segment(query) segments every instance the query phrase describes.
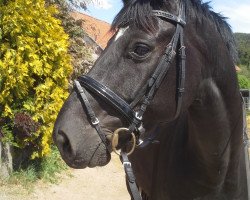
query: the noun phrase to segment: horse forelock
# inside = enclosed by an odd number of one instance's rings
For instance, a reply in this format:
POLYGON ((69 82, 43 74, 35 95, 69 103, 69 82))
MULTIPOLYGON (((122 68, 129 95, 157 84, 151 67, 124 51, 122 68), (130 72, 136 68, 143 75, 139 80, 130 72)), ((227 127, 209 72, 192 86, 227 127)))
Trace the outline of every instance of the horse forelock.
POLYGON ((157 24, 156 17, 150 14, 155 7, 153 2, 157 2, 156 1, 148 0, 131 0, 129 1, 128 1, 117 15, 114 20, 112 24, 112 30, 116 30, 117 29, 126 27, 128 25, 134 25, 137 27, 146 31, 151 31, 157 28, 157 24))
MULTIPOLYGON (((121 10, 117 15, 114 20, 111 27, 112 31, 122 28, 132 24, 141 29, 148 31, 152 31, 159 27, 155 16, 151 14, 154 9, 166 10, 169 12, 173 13, 171 6, 179 1, 175 0, 135 0, 127 0, 124 6, 121 10)), ((230 26, 227 22, 225 17, 221 14, 213 11, 208 1, 204 4, 202 0, 179 0, 186 5, 187 21, 190 20, 196 19, 198 23, 202 26, 202 22, 204 18, 208 19, 212 22, 214 30, 219 32, 229 51, 231 56, 236 63, 238 58, 237 50, 235 40, 230 26)))

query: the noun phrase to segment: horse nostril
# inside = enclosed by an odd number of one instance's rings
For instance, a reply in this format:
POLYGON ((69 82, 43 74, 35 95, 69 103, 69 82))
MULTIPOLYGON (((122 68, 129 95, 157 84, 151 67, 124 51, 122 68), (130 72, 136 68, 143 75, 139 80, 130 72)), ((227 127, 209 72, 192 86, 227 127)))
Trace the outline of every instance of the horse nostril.
POLYGON ((58 133, 57 142, 60 146, 61 149, 66 157, 70 158, 74 157, 74 152, 70 143, 70 141, 66 134, 63 131, 59 130, 58 133))

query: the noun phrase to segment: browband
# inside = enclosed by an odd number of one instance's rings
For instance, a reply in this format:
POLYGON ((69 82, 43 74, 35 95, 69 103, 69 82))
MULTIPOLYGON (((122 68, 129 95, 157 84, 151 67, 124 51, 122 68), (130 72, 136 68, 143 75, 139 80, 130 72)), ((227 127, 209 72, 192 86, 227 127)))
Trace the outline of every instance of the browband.
POLYGON ((180 17, 178 17, 172 14, 165 11, 157 10, 153 10, 152 12, 154 16, 165 18, 171 21, 181 25, 181 26, 185 26, 186 24, 185 20, 184 20, 180 17))

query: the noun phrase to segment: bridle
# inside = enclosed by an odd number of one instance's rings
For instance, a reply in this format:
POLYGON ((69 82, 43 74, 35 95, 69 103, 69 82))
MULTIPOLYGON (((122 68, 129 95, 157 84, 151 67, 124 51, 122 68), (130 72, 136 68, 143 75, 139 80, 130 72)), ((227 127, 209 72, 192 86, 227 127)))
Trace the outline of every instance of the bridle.
MULTIPOLYGON (((128 128, 119 129, 116 135, 119 135, 119 130, 124 131, 125 130, 129 133, 136 133, 138 139, 136 144, 139 146, 145 146, 154 139, 152 137, 141 140, 140 136, 142 133, 142 120, 146 109, 152 100, 156 92, 170 68, 171 63, 176 54, 176 49, 178 49, 177 56, 177 60, 178 76, 176 96, 177 100, 176 111, 173 120, 175 120, 180 114, 182 105, 185 81, 185 62, 186 58, 184 42, 184 36, 183 29, 186 23, 185 4, 180 3, 180 11, 178 17, 172 14, 161 10, 152 10, 153 15, 176 25, 176 30, 170 42, 167 46, 164 54, 154 72, 149 79, 146 84, 132 102, 129 104, 110 89, 104 85, 90 77, 86 75, 81 76, 76 80, 74 82, 76 91, 80 94, 81 100, 85 107, 86 111, 91 123, 99 135, 103 143, 107 145, 107 139, 102 131, 100 127, 98 118, 96 116, 86 95, 86 90, 98 96, 118 111, 128 122, 130 124, 128 128), (140 102, 139 108, 136 112, 134 109, 140 102)), ((140 195, 135 191, 136 185, 132 169, 126 153, 122 151, 121 155, 123 163, 127 176, 128 181, 134 200, 141 199, 140 195)))

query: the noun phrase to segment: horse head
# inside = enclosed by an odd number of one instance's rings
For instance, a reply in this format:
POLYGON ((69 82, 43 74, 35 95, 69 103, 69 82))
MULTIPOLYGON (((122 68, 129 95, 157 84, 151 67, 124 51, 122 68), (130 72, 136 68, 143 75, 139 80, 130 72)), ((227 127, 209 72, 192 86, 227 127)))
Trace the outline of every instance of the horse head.
MULTIPOLYGON (((163 1, 124 1, 124 7, 117 16, 113 23, 112 30, 116 32, 109 42, 107 47, 87 75, 90 82, 93 80, 108 88, 127 103, 136 112, 140 107, 148 88, 149 80, 158 77, 152 77, 156 72, 157 66, 162 65, 169 65, 164 76, 151 96, 150 103, 143 115, 143 125, 145 129, 144 138, 151 131, 155 130, 155 125, 161 122, 169 121, 175 117, 178 101, 178 76, 184 76, 184 74, 179 74, 180 70, 177 66, 180 61, 180 49, 185 47, 180 45, 180 37, 183 37, 183 28, 186 24, 184 18, 185 8, 174 0, 166 6, 165 13, 159 13, 159 9, 163 7, 163 1), (178 25, 182 32, 176 33, 178 25)), ((90 122, 89 116, 86 113, 86 108, 80 98, 79 93, 75 90, 71 94, 63 106, 58 116, 54 130, 54 140, 58 147, 64 160, 70 166, 78 168, 101 166, 107 164, 110 159, 110 141, 108 140, 106 144, 102 141, 96 130, 90 122)), ((110 138, 114 130, 120 127, 128 127, 130 123, 123 114, 119 112, 96 93, 87 87, 86 96, 92 107, 95 114, 99 120, 102 131, 106 137, 110 138)), ((197 60, 194 55, 195 51, 190 52, 187 58, 186 85, 190 88, 188 92, 189 96, 185 96, 184 105, 182 105, 182 109, 192 103, 195 80, 199 79, 199 69, 194 62, 197 60), (192 62, 189 58, 193 57, 192 62)), ((165 70, 160 68, 158 71, 165 70)))

